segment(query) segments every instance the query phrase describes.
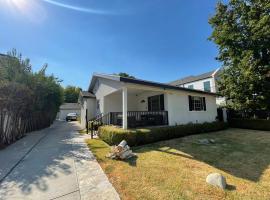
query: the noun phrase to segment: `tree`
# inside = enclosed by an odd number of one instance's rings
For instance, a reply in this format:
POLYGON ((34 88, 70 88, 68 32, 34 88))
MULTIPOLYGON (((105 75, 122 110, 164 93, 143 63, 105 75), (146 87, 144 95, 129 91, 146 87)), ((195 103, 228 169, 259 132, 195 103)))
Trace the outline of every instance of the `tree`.
POLYGON ((120 73, 114 75, 117 75, 121 77, 132 78, 134 79, 135 77, 131 75, 129 75, 129 74, 124 72, 120 72, 120 73))
POLYGON ((263 0, 230 0, 228 4, 218 3, 216 9, 216 13, 209 21, 209 22, 213 29, 212 35, 209 39, 216 43, 219 48, 219 54, 217 59, 223 63, 223 70, 220 77, 219 85, 220 93, 228 99, 232 108, 237 109, 270 109, 270 2, 263 0))
POLYGON ((81 90, 81 88, 73 86, 67 86, 64 90, 64 101, 67 103, 77 103, 78 101, 79 94, 81 90))
POLYGON ((32 70, 29 59, 22 59, 22 56, 14 50, 5 56, 0 56, 0 143, 9 144, 22 137, 25 133, 47 127, 53 122, 59 109, 59 108, 63 101, 63 90, 58 79, 52 75, 46 75, 47 63, 41 69, 41 70, 35 73, 32 70))

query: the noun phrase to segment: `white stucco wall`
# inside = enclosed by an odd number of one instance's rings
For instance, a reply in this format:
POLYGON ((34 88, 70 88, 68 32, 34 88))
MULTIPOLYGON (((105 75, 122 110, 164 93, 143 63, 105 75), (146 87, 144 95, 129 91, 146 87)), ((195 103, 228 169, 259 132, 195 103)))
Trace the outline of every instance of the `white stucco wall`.
POLYGON ((98 100, 99 102, 99 111, 98 108, 95 112, 96 116, 97 115, 101 113, 106 113, 106 111, 104 105, 104 98, 105 96, 117 91, 118 90, 121 88, 122 88, 123 84, 120 82, 115 81, 102 78, 98 78, 94 87, 93 92, 95 94, 97 102, 98 100))
MULTIPOLYGON (((148 111, 148 97, 158 95, 164 94, 164 92, 146 91, 145 92, 141 92, 137 94, 132 93, 128 93, 128 111, 148 111), (141 101, 144 100, 144 102, 141 101)), ((112 112, 122 112, 122 96, 121 89, 119 93, 119 91, 117 92, 104 97, 104 109, 105 113, 112 112)), ((164 95, 164 102, 165 110, 167 110, 167 103, 166 95, 164 95)))
POLYGON ((84 129, 86 126, 86 110, 88 111, 87 114, 88 120, 89 120, 95 117, 96 107, 96 100, 93 98, 83 98, 83 101, 81 107, 81 125, 84 129))
POLYGON ((215 83, 215 79, 213 78, 208 78, 206 79, 200 80, 189 83, 184 84, 183 87, 184 87, 188 88, 189 85, 193 85, 194 89, 203 90, 204 90, 204 82, 209 81, 210 81, 210 84, 211 92, 216 92, 215 83))
MULTIPOLYGON (((104 113, 113 112, 122 112, 122 92, 121 90, 117 92, 104 97, 104 113)), ((128 111, 136 111, 137 109, 137 96, 134 94, 128 94, 128 111)))
POLYGON ((170 92, 166 95, 168 111, 169 121, 169 125, 184 124, 192 122, 193 123, 197 123, 210 122, 215 121, 217 115, 217 111, 216 100, 215 96, 185 92, 186 91, 182 91, 178 92, 170 92), (189 111, 189 106, 188 95, 205 97, 206 99, 206 111, 189 111))
POLYGON ((59 115, 58 116, 60 120, 66 120, 66 117, 68 113, 77 113, 78 116, 80 116, 81 112, 81 110, 79 109, 74 110, 76 109, 64 109, 66 110, 62 109, 59 111, 59 115))
MULTIPOLYGON (((216 76, 212 78, 209 78, 193 82, 182 85, 182 87, 184 87, 188 88, 189 85, 193 85, 194 89, 203 90, 204 90, 204 84, 202 84, 206 81, 210 81, 210 84, 211 92, 216 93, 218 91, 217 88, 216 79, 217 77, 216 76)), ((226 104, 225 97, 216 97, 216 103, 217 105, 222 106, 226 104)))
MULTIPOLYGON (((148 111, 148 97, 151 97, 152 96, 164 94, 164 92, 152 91, 146 91, 138 95, 137 100, 138 104, 137 109, 139 111, 148 111), (143 103, 141 103, 142 100, 146 101, 143 103)), ((168 109, 167 104, 167 99, 165 94, 164 97, 164 109, 166 110, 168 109)))

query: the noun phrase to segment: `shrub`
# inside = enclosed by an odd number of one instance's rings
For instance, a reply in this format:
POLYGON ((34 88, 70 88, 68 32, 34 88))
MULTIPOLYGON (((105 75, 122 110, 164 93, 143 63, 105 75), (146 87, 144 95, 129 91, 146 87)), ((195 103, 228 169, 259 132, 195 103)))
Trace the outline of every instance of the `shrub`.
POLYGON ((261 130, 266 130, 270 131, 270 120, 260 119, 236 119, 234 118, 229 120, 229 124, 231 127, 240 128, 248 129, 261 130))
POLYGON ((115 126, 103 126, 99 127, 98 133, 100 138, 104 141, 110 145, 116 145, 122 141, 122 140, 126 140, 130 146, 134 146, 151 143, 164 140, 181 137, 189 135, 221 130, 227 128, 227 124, 222 122, 210 122, 212 123, 193 124, 191 123, 189 124, 172 126, 162 127, 145 128, 137 129, 129 129, 125 130, 115 126))

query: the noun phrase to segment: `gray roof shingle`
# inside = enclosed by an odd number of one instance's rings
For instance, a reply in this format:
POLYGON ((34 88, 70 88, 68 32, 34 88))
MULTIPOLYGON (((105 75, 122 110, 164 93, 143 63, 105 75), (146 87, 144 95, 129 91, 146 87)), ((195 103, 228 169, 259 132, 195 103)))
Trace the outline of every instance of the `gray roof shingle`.
POLYGON ((179 86, 183 84, 184 84, 200 80, 208 78, 212 76, 212 74, 217 70, 212 70, 212 71, 205 73, 195 76, 188 76, 181 79, 176 80, 169 83, 170 85, 179 86))

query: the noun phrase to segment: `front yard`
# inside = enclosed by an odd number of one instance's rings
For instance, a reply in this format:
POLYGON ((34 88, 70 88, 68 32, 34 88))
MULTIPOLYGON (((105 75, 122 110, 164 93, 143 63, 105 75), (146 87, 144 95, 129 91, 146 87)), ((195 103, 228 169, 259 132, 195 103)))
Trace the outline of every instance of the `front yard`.
POLYGON ((270 132, 239 129, 230 129, 207 134, 195 135, 156 143, 132 148, 137 154, 137 158, 133 158, 127 161, 118 161, 105 158, 105 155, 109 152, 110 148, 107 144, 99 140, 88 140, 88 145, 97 158, 101 166, 120 195, 121 199, 189 199, 269 199, 270 195, 270 132), (205 181, 207 175, 213 172, 219 172, 227 178, 228 188, 224 191, 218 188, 208 185, 205 181), (198 140, 203 138, 213 139, 217 142, 208 145, 198 144, 198 140))

